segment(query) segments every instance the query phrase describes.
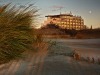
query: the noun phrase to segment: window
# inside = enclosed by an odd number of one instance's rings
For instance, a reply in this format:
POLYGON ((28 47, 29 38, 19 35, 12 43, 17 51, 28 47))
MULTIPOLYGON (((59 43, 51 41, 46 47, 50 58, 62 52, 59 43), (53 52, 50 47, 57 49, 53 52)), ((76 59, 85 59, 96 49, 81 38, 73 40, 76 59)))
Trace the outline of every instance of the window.
POLYGON ((66 23, 69 24, 69 22, 66 23))

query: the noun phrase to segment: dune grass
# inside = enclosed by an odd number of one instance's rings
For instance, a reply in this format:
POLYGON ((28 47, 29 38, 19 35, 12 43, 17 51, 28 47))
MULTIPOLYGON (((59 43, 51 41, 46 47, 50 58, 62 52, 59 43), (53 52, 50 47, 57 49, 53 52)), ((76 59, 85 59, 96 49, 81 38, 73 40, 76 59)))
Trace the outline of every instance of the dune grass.
MULTIPOLYGON (((3 63, 13 59, 15 59, 19 57, 21 57, 22 53, 26 50, 30 50, 30 49, 34 50, 34 48, 33 43, 37 41, 39 39, 35 37, 37 36, 35 35, 34 34, 34 28, 31 27, 31 25, 34 25, 35 27, 35 23, 37 15, 38 9, 35 8, 37 7, 30 5, 28 6, 23 8, 19 7, 16 7, 16 5, 12 6, 11 4, 6 4, 1 6, 0 7, 0 63, 3 63)), ((40 36, 39 38, 41 38, 40 36)))

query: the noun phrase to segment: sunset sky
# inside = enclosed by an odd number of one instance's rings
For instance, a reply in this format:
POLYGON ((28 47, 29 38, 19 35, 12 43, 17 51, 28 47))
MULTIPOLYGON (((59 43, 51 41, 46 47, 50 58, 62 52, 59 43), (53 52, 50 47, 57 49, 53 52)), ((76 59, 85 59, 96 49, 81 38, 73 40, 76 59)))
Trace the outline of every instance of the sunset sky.
POLYGON ((100 0, 0 0, 0 5, 12 2, 12 4, 21 5, 27 5, 35 3, 35 7, 36 6, 40 9, 39 12, 40 16, 41 14, 40 23, 44 23, 42 22, 46 19, 45 16, 47 15, 56 14, 60 14, 60 12, 59 7, 63 7, 61 11, 61 13, 69 13, 71 11, 73 15, 77 15, 82 16, 83 20, 84 18, 85 24, 86 25, 89 27, 92 25, 94 29, 95 28, 100 27, 100 0))

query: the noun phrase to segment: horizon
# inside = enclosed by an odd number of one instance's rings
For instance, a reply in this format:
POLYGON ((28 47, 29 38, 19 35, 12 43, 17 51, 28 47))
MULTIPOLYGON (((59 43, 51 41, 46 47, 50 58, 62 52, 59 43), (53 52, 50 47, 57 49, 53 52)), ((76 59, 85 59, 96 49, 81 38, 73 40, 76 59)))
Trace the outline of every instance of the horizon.
POLYGON ((22 6, 20 5, 26 6, 30 4, 35 4, 35 7, 36 5, 38 9, 40 9, 38 13, 39 15, 40 13, 40 16, 38 20, 40 25, 41 24, 46 20, 46 17, 44 16, 51 15, 56 15, 62 13, 62 14, 67 13, 69 13, 71 11, 73 15, 77 15, 82 17, 84 20, 85 25, 90 28, 92 24, 93 29, 94 28, 100 28, 100 23, 99 18, 100 20, 100 13, 99 15, 100 11, 100 7, 99 9, 100 5, 100 0, 0 0, 0 5, 8 3, 11 3, 15 5, 22 6))

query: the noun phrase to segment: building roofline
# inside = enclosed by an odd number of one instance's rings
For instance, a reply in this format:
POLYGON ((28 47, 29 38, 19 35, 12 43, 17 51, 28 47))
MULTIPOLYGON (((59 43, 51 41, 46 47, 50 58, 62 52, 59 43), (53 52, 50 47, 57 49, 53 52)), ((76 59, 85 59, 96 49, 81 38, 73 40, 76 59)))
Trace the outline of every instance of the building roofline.
POLYGON ((74 16, 70 14, 60 14, 58 15, 48 15, 44 17, 55 17, 66 16, 74 16))

